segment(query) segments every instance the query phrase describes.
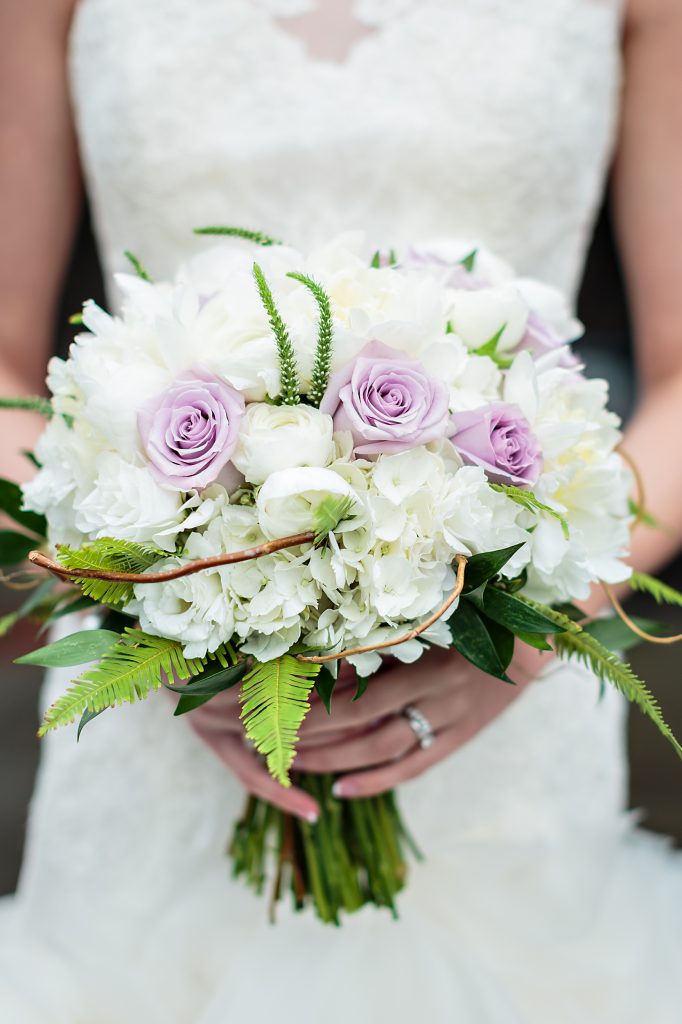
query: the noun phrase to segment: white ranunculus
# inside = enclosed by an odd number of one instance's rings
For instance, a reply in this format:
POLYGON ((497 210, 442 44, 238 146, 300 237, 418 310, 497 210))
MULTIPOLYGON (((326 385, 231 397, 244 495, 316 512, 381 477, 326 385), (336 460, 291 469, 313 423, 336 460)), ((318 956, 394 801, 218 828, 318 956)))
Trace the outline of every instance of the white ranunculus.
POLYGON ((184 517, 180 492, 160 487, 146 468, 134 466, 113 452, 103 452, 96 461, 96 475, 90 491, 74 503, 75 523, 77 529, 92 539, 107 536, 141 543, 151 542, 163 550, 173 551, 175 547, 175 536, 184 517))
POLYGON ((274 472, 297 467, 326 467, 334 456, 333 433, 333 422, 331 417, 315 408, 302 404, 294 406, 276 406, 263 403, 253 403, 247 406, 246 413, 240 427, 238 443, 232 461, 250 484, 261 484, 274 472))
POLYGON ((525 334, 529 313, 528 305, 516 287, 510 283, 498 286, 469 291, 458 290, 451 293, 451 304, 449 310, 449 318, 455 331, 471 349, 479 349, 502 331, 497 347, 500 352, 512 350, 517 346, 525 334))
POLYGON ((473 355, 457 335, 449 334, 445 338, 425 349, 420 358, 427 370, 444 381, 449 387, 449 406, 451 412, 468 411, 499 399, 502 373, 490 357, 473 355))
POLYGON ((326 497, 348 497, 357 502, 357 496, 348 483, 335 472, 325 469, 303 467, 284 470, 271 474, 258 492, 257 503, 259 524, 266 537, 277 538, 315 530, 315 511, 326 497))

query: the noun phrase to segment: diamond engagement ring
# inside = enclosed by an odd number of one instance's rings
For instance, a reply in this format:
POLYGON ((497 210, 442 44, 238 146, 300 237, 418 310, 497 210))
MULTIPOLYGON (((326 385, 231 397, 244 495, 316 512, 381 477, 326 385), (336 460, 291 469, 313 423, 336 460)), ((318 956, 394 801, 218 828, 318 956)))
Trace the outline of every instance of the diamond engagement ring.
POLYGON ((427 749, 432 746, 435 740, 435 736, 430 723, 424 714, 415 706, 409 705, 403 709, 402 713, 418 740, 419 746, 423 749, 427 749))

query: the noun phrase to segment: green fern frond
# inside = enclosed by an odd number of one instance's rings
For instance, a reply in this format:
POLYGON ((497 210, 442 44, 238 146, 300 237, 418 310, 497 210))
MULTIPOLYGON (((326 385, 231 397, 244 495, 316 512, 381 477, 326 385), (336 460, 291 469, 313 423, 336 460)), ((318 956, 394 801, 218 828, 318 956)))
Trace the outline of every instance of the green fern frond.
POLYGON ((576 621, 564 613, 543 603, 529 598, 521 592, 515 592, 514 597, 534 610, 543 615, 559 626, 567 633, 576 634, 582 632, 582 626, 576 621))
POLYGON ((561 525, 564 536, 567 540, 569 536, 569 528, 566 519, 557 511, 539 500, 532 492, 513 485, 495 484, 490 484, 491 488, 500 493, 504 493, 507 497, 527 510, 535 514, 543 512, 555 518, 561 525))
MULTIPOLYGON (((160 551, 151 546, 110 538, 102 538, 79 549, 59 547, 57 551, 57 559, 62 566, 71 569, 84 569, 131 573, 143 573, 162 558, 167 557, 167 553, 160 551)), ((98 602, 110 605, 123 605, 133 598, 133 584, 117 582, 74 576, 70 580, 81 587, 83 594, 98 602)))
POLYGON ((280 372, 280 391, 283 404, 288 405, 295 405, 300 403, 300 387, 294 349, 285 324, 276 306, 270 289, 260 266, 254 262, 253 272, 261 300, 268 316, 270 325, 275 336, 279 360, 280 372))
POLYGON ((295 745, 298 739, 298 731, 309 709, 309 696, 321 666, 300 661, 290 655, 285 655, 277 659, 255 665, 243 680, 240 698, 242 705, 242 717, 247 735, 259 753, 265 756, 270 774, 285 787, 290 787, 289 771, 295 756, 295 745))
POLYGON ((195 228, 194 233, 198 235, 208 235, 234 237, 251 241, 258 245, 265 247, 277 246, 282 244, 282 242, 259 231, 251 230, 234 226, 206 226, 208 227, 195 228))
POLYGON ((330 533, 334 531, 343 520, 352 518, 351 513, 354 503, 353 497, 347 496, 334 496, 328 495, 316 508, 314 514, 315 538, 315 545, 320 546, 326 539, 330 533))
POLYGON ((128 250, 124 250, 124 255, 131 265, 135 273, 143 280, 149 283, 154 283, 152 278, 138 257, 128 250))
POLYGON ((0 397, 0 409, 7 409, 31 411, 36 412, 49 419, 53 417, 53 408, 49 399, 37 396, 20 396, 18 397, 0 397))
POLYGON ((319 314, 318 338, 311 382, 311 387, 308 397, 309 402, 318 408, 327 387, 330 372, 333 341, 333 319, 330 298, 321 286, 311 278, 301 273, 291 272, 287 276, 300 282, 310 290, 318 304, 319 314))
POLYGON ((663 717, 658 702, 648 689, 645 683, 636 676, 631 667, 587 632, 581 630, 580 632, 558 634, 553 638, 557 654, 566 659, 575 658, 588 666, 602 683, 609 683, 615 687, 653 721, 663 736, 671 742, 680 757, 682 757, 682 747, 663 717))
POLYGON ((627 582, 634 590, 646 593, 653 597, 658 604, 664 604, 678 606, 682 607, 682 593, 665 583, 647 574, 634 571, 627 582))
POLYGON ((167 679, 188 680, 203 671, 207 659, 188 659, 183 655, 181 644, 174 640, 150 635, 136 629, 126 629, 120 639, 98 663, 73 681, 66 694, 59 698, 47 711, 39 731, 39 737, 57 728, 71 723, 86 711, 95 712, 124 703, 131 703, 146 698, 152 690, 159 689, 167 679))

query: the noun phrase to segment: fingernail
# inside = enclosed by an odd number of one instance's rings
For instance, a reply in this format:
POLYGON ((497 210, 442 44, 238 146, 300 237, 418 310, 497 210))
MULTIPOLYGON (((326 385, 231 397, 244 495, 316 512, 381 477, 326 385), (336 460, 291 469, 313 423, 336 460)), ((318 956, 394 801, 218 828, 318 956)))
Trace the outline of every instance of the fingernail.
POLYGON ((347 780, 338 780, 333 784, 332 791, 333 796, 340 798, 351 796, 356 792, 356 790, 353 784, 347 780))

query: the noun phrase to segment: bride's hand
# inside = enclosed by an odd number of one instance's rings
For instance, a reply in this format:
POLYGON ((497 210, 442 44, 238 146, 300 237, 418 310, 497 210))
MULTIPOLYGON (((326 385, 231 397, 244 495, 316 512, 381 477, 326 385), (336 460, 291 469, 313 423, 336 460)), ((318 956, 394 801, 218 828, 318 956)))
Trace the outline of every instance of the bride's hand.
MULTIPOLYGON (((365 796, 384 791, 418 775, 459 748, 499 715, 538 673, 547 658, 519 643, 519 649, 509 673, 518 685, 512 687, 477 670, 456 653, 433 650, 415 666, 388 662, 385 669, 374 677, 362 699, 353 703, 356 682, 353 671, 343 669, 333 695, 333 714, 329 716, 318 697, 313 693, 311 710, 302 727, 295 768, 299 770, 336 773, 353 772, 336 782, 339 797, 365 796), (402 713, 407 705, 414 705, 427 717, 437 738, 429 749, 420 749, 415 735, 402 713)), ((293 786, 286 790, 270 776, 262 760, 246 742, 239 716, 238 688, 223 693, 187 716, 193 729, 235 775, 246 790, 307 821, 316 819, 320 809, 312 796, 293 786)))
POLYGON ((333 695, 333 714, 329 717, 319 701, 314 699, 312 709, 302 729, 295 769, 316 772, 353 772, 338 779, 334 791, 340 797, 364 797, 382 792, 419 775, 460 748, 500 714, 515 700, 551 657, 519 643, 509 674, 517 685, 513 686, 482 673, 454 651, 433 650, 415 665, 404 665, 394 662, 373 679, 361 700, 351 703, 354 689, 350 681, 340 680, 333 695), (435 735, 432 745, 423 749, 403 712, 411 704, 426 717, 435 735))

